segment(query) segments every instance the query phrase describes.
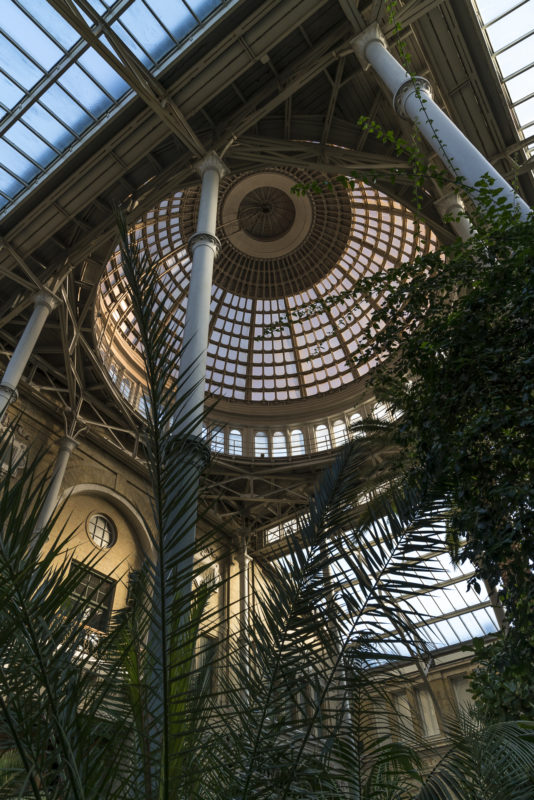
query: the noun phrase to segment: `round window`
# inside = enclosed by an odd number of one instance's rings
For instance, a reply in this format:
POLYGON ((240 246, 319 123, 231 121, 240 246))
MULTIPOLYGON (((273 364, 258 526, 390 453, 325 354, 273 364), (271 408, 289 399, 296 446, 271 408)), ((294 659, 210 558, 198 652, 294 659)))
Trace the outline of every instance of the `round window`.
POLYGON ((95 546, 102 548, 109 548, 113 546, 116 540, 116 533, 114 525, 109 518, 101 514, 94 514, 89 519, 87 525, 88 535, 95 546))

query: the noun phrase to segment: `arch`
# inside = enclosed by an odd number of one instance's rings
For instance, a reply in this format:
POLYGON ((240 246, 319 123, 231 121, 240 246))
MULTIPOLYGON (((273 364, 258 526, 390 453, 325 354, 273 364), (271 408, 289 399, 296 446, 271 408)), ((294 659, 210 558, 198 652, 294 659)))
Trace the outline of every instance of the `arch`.
POLYGON ((265 456, 269 457, 269 443, 267 435, 265 432, 256 432, 254 439, 254 456, 257 457, 265 456))
POLYGON ((303 432, 299 429, 295 429, 291 431, 290 439, 291 447, 291 455, 296 456, 305 454, 305 442, 303 432))
POLYGON ((315 429, 315 442, 317 451, 323 451, 327 450, 331 448, 331 443, 329 431, 325 424, 318 424, 315 429))
POLYGON ((94 496, 101 496, 113 505, 115 505, 120 513, 122 513, 136 535, 138 539, 140 547, 145 554, 151 558, 154 556, 154 550, 150 528, 145 519, 138 509, 125 497, 112 488, 100 484, 88 483, 78 484, 64 491, 61 496, 59 502, 61 504, 77 495, 86 494, 94 496))
POLYGON ((288 453, 287 448, 287 442, 286 437, 284 432, 280 431, 275 431, 272 436, 272 452, 274 457, 287 457, 288 453))
POLYGON ((333 439, 333 443, 334 447, 338 447, 346 443, 348 440, 347 428, 344 419, 339 419, 334 422, 332 430, 333 439))
POLYGON ((241 456, 243 453, 242 443, 243 441, 241 432, 237 429, 232 429, 229 433, 229 454, 234 455, 241 456))

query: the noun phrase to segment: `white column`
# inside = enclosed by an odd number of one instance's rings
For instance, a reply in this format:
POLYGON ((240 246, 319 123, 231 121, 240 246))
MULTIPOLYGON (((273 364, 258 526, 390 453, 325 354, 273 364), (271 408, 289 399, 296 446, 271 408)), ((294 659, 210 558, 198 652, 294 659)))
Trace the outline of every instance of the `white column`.
POLYGON ((49 290, 44 289, 37 293, 34 299, 34 309, 19 341, 12 355, 0 384, 0 420, 8 405, 16 399, 18 384, 38 338, 49 315, 57 304, 57 299, 49 290))
POLYGON ((70 455, 77 445, 76 440, 69 436, 64 436, 59 442, 59 450, 57 455, 53 473, 46 497, 40 512, 36 525, 36 531, 40 531, 47 523, 52 515, 58 501, 61 487, 65 474, 70 455))
MULTIPOLYGON (((240 659, 243 670, 245 674, 249 674, 250 662, 249 619, 249 604, 250 600, 249 591, 249 569, 250 559, 247 546, 248 538, 248 534, 243 533, 242 538, 239 544, 239 627, 240 659)), ((244 698, 247 694, 245 689, 244 698)))
POLYGON ((240 611, 240 634, 244 644, 248 638, 249 604, 249 568, 250 558, 248 554, 247 541, 248 536, 244 535, 239 548, 239 566, 240 570, 239 575, 240 611))
POLYGON ((464 242, 471 238, 472 233, 472 229, 464 207, 463 203, 456 192, 449 192, 438 199, 434 204, 439 213, 442 218, 446 218, 454 231, 460 239, 464 242))
POLYGON ((421 133, 443 162, 446 168, 453 174, 461 178, 466 185, 473 188, 473 196, 476 201, 477 190, 475 184, 487 173, 494 181, 493 188, 502 190, 499 197, 504 197, 519 210, 522 219, 526 219, 531 210, 510 185, 458 128, 433 100, 430 85, 425 78, 410 75, 388 51, 386 41, 377 25, 373 24, 351 41, 352 46, 364 70, 372 66, 391 92, 395 109, 400 116, 416 122, 421 133))
POLYGON ((216 224, 218 191, 220 180, 227 171, 223 163, 215 153, 211 152, 195 165, 202 178, 199 209, 196 232, 189 241, 192 263, 183 339, 183 349, 180 359, 180 394, 186 398, 180 406, 180 412, 184 420, 184 427, 194 436, 201 436, 207 352, 209 329, 213 266, 220 244, 215 234, 216 224))

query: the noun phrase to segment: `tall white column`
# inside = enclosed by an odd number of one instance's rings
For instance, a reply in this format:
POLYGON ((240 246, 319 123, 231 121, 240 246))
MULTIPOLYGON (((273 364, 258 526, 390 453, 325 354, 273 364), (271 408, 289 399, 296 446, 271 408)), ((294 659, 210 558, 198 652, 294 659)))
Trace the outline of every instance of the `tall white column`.
POLYGON ((38 338, 49 315, 57 304, 57 299, 49 290, 44 289, 37 293, 34 299, 34 308, 22 335, 12 355, 0 384, 0 420, 10 403, 16 399, 18 384, 38 338))
POLYGON ((77 441, 69 436, 64 436, 59 442, 59 449, 56 460, 52 477, 45 500, 42 507, 35 527, 36 531, 39 531, 46 525, 53 513, 58 501, 61 487, 65 474, 70 455, 77 445, 77 441))
POLYGON ((201 436, 207 352, 209 329, 213 266, 220 244, 215 234, 216 229, 217 201, 220 180, 228 170, 216 153, 211 152, 195 165, 202 178, 199 209, 196 232, 189 241, 192 262, 183 339, 184 346, 180 359, 180 392, 185 398, 179 409, 184 419, 184 426, 191 435, 201 436), (191 427, 194 419, 196 423, 191 427))
POLYGON ((248 554, 247 542, 248 536, 244 534, 239 546, 239 571, 240 619, 240 635, 245 654, 245 658, 248 662, 248 636, 249 614, 249 570, 250 558, 248 554))
MULTIPOLYGON (((210 315, 213 266, 219 243, 215 234, 219 183, 226 170, 220 158, 214 153, 209 153, 196 165, 201 177, 200 203, 196 231, 189 243, 192 259, 182 350, 180 357, 175 430, 171 433, 170 446, 176 436, 181 461, 179 477, 174 486, 166 492, 165 514, 170 524, 163 537, 168 567, 168 584, 173 573, 177 575, 186 606, 190 603, 194 570, 194 551, 198 506, 198 492, 200 475, 209 458, 209 450, 202 436, 205 379, 210 315)), ((161 649, 161 634, 156 624, 149 637, 155 648, 161 649)), ((189 622, 189 608, 184 611, 184 627, 189 622)), ((155 587, 154 603, 159 602, 155 587)))
POLYGON ((391 92, 395 109, 400 116, 416 122, 421 133, 453 175, 460 177, 467 186, 473 188, 473 196, 476 201, 477 189, 475 185, 486 173, 494 181, 493 188, 502 190, 499 196, 504 198, 518 209, 522 219, 526 219, 531 210, 500 174, 458 128, 433 100, 429 83, 425 78, 411 76, 387 49, 387 43, 378 26, 374 23, 350 42, 364 70, 372 66, 391 92))

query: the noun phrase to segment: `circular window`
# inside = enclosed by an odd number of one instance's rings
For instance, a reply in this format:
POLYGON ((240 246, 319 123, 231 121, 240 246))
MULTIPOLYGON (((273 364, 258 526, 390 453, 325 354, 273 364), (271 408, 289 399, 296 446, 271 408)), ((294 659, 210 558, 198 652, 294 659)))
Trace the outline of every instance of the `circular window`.
POLYGON ((88 535, 95 546, 102 548, 109 548, 113 546, 116 540, 116 534, 115 527, 109 518, 101 514, 94 514, 89 519, 87 525, 88 535))

